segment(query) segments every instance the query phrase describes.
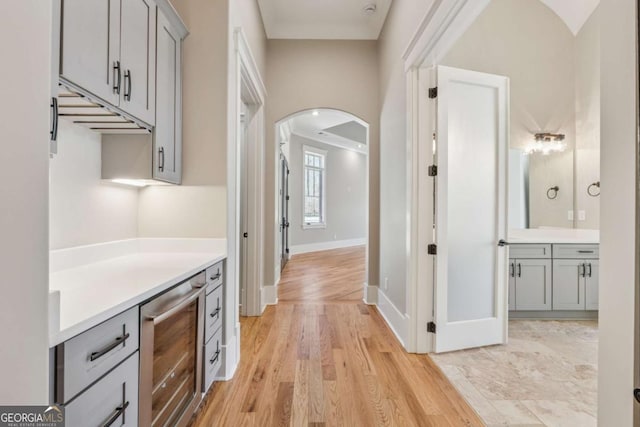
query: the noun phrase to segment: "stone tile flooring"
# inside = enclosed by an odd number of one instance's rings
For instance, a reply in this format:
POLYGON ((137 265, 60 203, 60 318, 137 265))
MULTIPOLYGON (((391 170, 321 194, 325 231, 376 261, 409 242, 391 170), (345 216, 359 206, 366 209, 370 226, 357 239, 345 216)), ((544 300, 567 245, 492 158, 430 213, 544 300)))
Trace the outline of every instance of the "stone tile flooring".
POLYGON ((509 325, 509 343, 504 346, 496 346, 435 355, 431 357, 481 417, 488 426, 571 426, 588 427, 597 425, 597 370, 598 328, 597 321, 546 321, 510 320, 509 325))

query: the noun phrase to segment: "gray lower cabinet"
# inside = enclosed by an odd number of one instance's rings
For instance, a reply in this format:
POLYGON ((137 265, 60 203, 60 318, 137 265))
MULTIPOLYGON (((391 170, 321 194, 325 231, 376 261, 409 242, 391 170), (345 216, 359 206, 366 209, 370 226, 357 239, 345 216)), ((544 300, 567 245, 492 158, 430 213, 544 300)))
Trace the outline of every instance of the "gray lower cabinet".
POLYGON ((65 418, 67 426, 116 426, 133 427, 138 425, 138 380, 139 352, 135 353, 108 374, 65 406, 65 418))
POLYGON ((528 311, 544 311, 551 310, 552 306, 551 302, 552 288, 551 260, 547 259, 510 259, 510 293, 509 297, 510 305, 509 310, 528 311))
POLYGON ((553 310, 598 310, 598 288, 599 264, 598 260, 590 259, 555 259, 553 267, 553 310))

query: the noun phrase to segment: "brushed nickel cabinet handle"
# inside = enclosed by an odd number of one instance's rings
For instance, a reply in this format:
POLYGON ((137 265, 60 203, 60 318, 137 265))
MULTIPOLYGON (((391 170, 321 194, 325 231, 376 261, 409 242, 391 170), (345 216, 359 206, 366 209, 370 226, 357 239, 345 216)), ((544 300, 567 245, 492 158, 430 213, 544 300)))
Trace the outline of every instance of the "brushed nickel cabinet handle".
MULTIPOLYGON (((117 347, 125 344, 126 340, 130 337, 130 333, 123 333, 123 335, 116 338, 112 343, 100 350, 91 353, 90 357, 90 361, 94 361, 105 355, 117 347)), ((124 331, 124 325, 123 328, 124 331)))

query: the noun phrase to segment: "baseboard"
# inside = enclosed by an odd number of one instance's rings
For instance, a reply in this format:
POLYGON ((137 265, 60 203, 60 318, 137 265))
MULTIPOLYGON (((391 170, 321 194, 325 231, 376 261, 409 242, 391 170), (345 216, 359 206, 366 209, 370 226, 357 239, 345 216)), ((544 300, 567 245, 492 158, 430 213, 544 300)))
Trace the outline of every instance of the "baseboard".
POLYGON ((274 305, 278 303, 278 290, 277 286, 273 285, 274 286, 266 286, 262 287, 261 292, 261 311, 263 312, 267 305, 274 305))
POLYGON ((380 289, 376 286, 370 286, 366 283, 364 283, 364 295, 363 300, 365 304, 372 305, 376 305, 378 302, 378 289, 380 289))
POLYGON ((227 338, 227 342, 222 347, 222 367, 215 379, 218 381, 228 381, 232 379, 236 371, 240 361, 240 342, 238 337, 240 337, 240 323, 236 323, 235 336, 227 338))
POLYGON ((293 255, 305 253, 321 251, 328 250, 351 247, 356 246, 361 246, 366 244, 366 238, 362 238, 360 239, 356 239, 333 241, 315 243, 291 246, 290 249, 290 253, 293 255))
POLYGON ((406 347, 407 339, 409 327, 407 315, 400 312, 397 308, 389 299, 382 290, 378 289, 377 294, 378 302, 377 304, 378 310, 390 328, 405 349, 406 347))

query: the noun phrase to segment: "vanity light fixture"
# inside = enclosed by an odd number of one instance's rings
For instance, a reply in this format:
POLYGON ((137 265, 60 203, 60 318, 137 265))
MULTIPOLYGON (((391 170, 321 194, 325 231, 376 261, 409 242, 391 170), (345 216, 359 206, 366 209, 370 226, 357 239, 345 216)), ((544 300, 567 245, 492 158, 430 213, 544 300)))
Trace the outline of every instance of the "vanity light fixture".
POLYGON ((535 142, 531 143, 525 150, 525 154, 537 153, 541 153, 544 155, 548 155, 553 152, 562 152, 566 150, 565 136, 564 134, 542 133, 536 133, 534 136, 535 142))

